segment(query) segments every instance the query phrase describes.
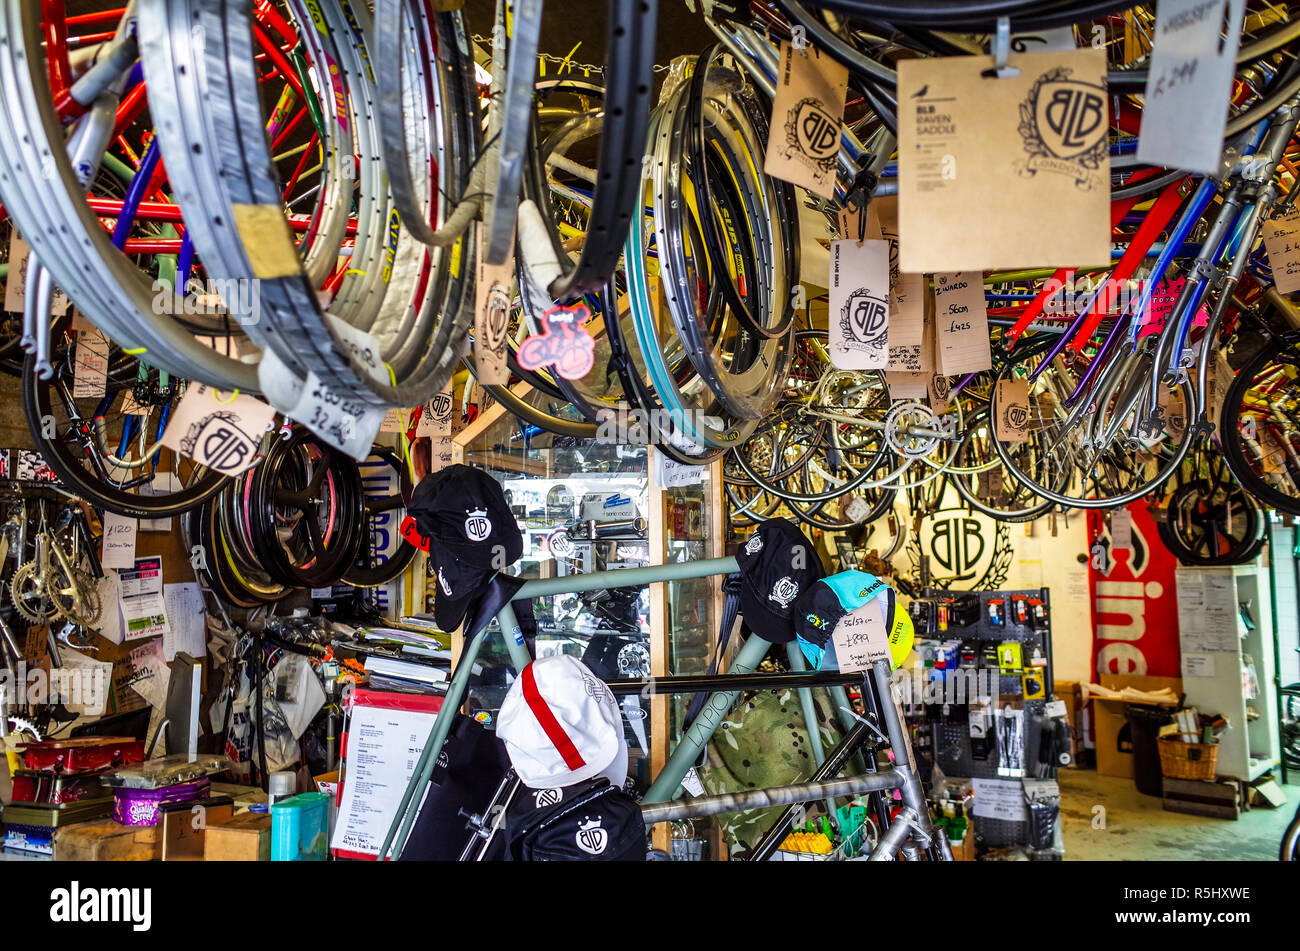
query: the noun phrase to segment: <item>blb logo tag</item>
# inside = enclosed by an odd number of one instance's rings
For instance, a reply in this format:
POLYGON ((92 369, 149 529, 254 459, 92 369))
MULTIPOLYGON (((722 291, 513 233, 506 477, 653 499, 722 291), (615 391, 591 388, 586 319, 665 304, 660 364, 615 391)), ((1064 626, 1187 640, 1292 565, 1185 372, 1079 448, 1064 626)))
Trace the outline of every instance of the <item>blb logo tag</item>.
POLYGON ((450 416, 452 404, 451 398, 446 392, 440 392, 433 397, 429 404, 434 418, 438 422, 446 421, 450 416))
POLYGON ((797 596, 799 592, 797 584, 789 577, 783 577, 775 583, 769 598, 784 607, 788 606, 797 596))
POLYGON ((238 426, 242 421, 238 415, 230 412, 220 411, 209 415, 192 425, 180 445, 182 453, 209 467, 225 474, 237 474, 243 471, 256 450, 260 436, 260 432, 255 439, 238 426))
POLYGON ((548 538, 548 547, 551 554, 557 558, 568 558, 572 556, 576 547, 574 543, 568 534, 566 529, 561 528, 552 533, 548 538))
POLYGON ((588 854, 597 855, 602 854, 608 844, 608 832, 600 827, 603 818, 599 816, 594 821, 584 816, 585 821, 580 824, 575 840, 578 847, 588 854))
POLYGON ((888 305, 883 298, 874 295, 866 289, 860 289, 851 293, 843 309, 842 324, 847 340, 862 345, 873 345, 876 340, 887 327, 888 305))
POLYGON ((794 122, 797 133, 797 143, 801 151, 812 158, 822 160, 837 155, 839 144, 839 123, 821 108, 820 100, 808 98, 801 101, 796 108, 796 114, 794 122))
POLYGON ((1023 430, 1027 425, 1029 418, 1029 409, 1027 405, 1019 402, 1012 402, 1005 409, 1005 417, 1006 421, 1010 427, 1016 430, 1023 430))
POLYGON ((1064 81, 1058 80, 1046 83, 1039 89, 1036 101, 1036 116, 1039 134, 1047 148, 1059 158, 1069 159, 1091 150, 1107 132, 1105 100, 1097 86, 1073 80, 1064 81))

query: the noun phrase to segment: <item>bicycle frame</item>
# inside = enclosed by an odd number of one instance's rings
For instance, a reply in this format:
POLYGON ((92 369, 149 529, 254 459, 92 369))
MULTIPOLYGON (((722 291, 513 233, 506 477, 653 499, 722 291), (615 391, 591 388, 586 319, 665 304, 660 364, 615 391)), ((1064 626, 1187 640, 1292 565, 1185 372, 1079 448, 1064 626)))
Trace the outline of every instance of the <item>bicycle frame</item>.
MULTIPOLYGON (((915 771, 901 715, 892 698, 888 661, 879 661, 864 678, 864 691, 874 691, 893 755, 893 770, 872 774, 851 787, 820 784, 696 799, 667 805, 682 794, 682 782, 735 702, 740 690, 714 690, 641 800, 648 822, 746 809, 767 805, 862 791, 899 789, 906 811, 878 844, 879 860, 924 849, 935 859, 952 859, 945 836, 933 832, 920 779, 915 771)), ((499 631, 490 633, 486 626, 466 642, 443 702, 379 852, 380 860, 401 854, 418 811, 419 793, 427 783, 455 716, 464 701, 474 663, 490 635, 502 637, 516 672, 532 661, 512 604, 508 602, 497 615, 499 631)), ((528 581, 520 589, 513 600, 726 575, 739 570, 735 557, 602 571, 566 577, 528 581)), ((772 646, 768 640, 752 635, 741 647, 730 667, 729 674, 751 674, 772 646)), ((842 687, 832 687, 832 695, 841 711, 841 720, 857 742, 859 721, 849 710, 842 687)), ((798 690, 807 691, 818 674, 805 674, 810 683, 798 690)), ((843 741, 831 758, 837 760, 845 745, 843 741)), ((811 715, 811 702, 804 704, 805 717, 811 715)), ((659 683, 652 678, 646 684, 652 691, 659 683)), ((816 735, 815 724, 808 724, 810 738, 816 735)), ((786 685, 796 676, 782 677, 786 685)), ((819 767, 827 759, 818 755, 819 767)), ((678 683, 692 678, 674 678, 678 683)))

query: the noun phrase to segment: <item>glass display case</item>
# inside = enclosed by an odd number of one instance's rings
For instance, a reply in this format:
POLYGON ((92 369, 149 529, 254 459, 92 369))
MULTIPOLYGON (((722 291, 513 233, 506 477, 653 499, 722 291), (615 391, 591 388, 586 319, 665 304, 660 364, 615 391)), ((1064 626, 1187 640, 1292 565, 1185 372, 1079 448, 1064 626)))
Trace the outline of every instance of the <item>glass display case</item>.
MULTIPOLYGON (((526 430, 509 413, 489 411, 455 435, 453 459, 488 470, 501 484, 524 537, 523 557, 506 571, 523 578, 549 578, 600 570, 721 557, 725 537, 719 468, 671 469, 673 487, 664 489, 664 465, 653 448, 577 440, 526 430)), ((721 601, 720 580, 715 577, 540 598, 532 602, 537 631, 532 651, 537 658, 563 653, 579 658, 605 681, 704 673, 715 648, 721 601)), ((650 696, 628 695, 622 702, 631 776, 644 790, 679 738, 689 697, 650 696)), ((471 711, 493 718, 515 676, 500 638, 491 638, 491 646, 480 653, 468 700, 471 711)))

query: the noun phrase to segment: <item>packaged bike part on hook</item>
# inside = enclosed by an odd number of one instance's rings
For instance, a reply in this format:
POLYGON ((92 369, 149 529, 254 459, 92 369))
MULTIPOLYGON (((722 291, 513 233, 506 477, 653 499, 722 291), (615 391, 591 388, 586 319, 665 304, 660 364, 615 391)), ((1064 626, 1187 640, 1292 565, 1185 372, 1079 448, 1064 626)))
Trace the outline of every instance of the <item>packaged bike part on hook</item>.
POLYGON ((1060 789, 1057 781, 1050 779, 1024 779, 1023 784, 1029 819, 1028 847, 1036 851, 1054 851, 1062 854, 1063 848, 1060 824, 1060 789))
POLYGON ((1025 732, 1024 709, 1021 701, 1018 699, 1007 702, 1002 700, 996 712, 995 723, 997 730, 998 761, 997 776, 1018 777, 1025 775, 1025 732))

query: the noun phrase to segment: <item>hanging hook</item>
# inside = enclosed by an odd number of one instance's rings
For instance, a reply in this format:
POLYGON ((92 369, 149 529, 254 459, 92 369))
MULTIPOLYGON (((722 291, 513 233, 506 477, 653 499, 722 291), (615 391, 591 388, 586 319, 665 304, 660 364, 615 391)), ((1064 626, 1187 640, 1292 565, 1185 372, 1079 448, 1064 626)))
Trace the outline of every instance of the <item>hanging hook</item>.
POLYGON ((1004 16, 997 19, 996 31, 991 41, 991 51, 995 61, 993 68, 982 73, 983 77, 1009 78, 1020 75, 1019 68, 1007 65, 1011 42, 1010 18, 1004 16))

